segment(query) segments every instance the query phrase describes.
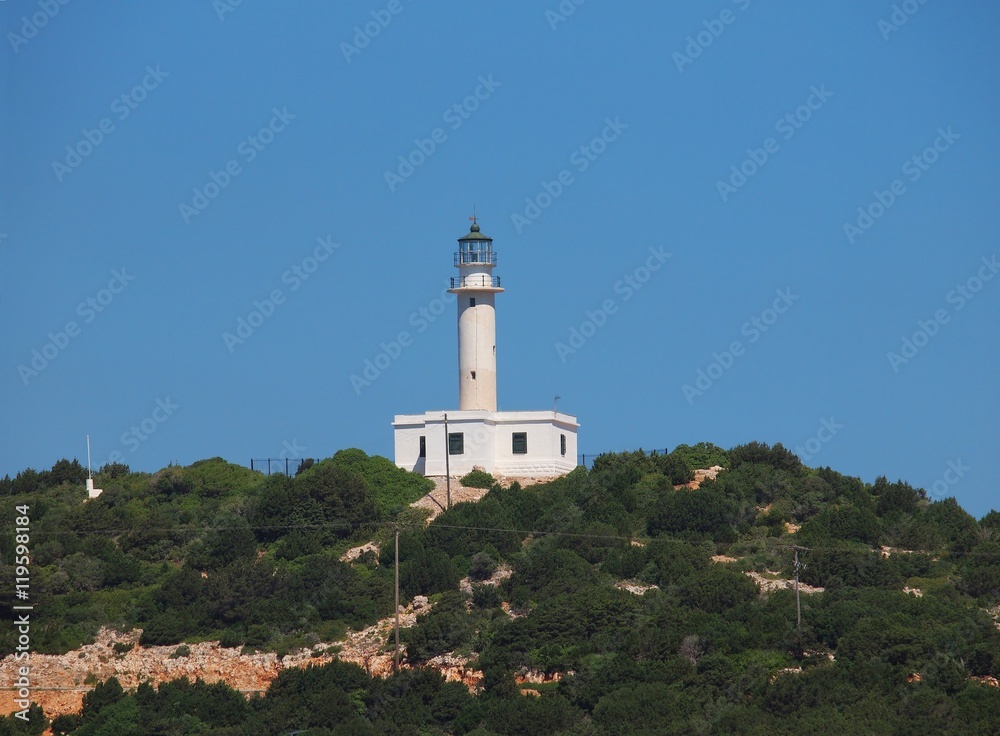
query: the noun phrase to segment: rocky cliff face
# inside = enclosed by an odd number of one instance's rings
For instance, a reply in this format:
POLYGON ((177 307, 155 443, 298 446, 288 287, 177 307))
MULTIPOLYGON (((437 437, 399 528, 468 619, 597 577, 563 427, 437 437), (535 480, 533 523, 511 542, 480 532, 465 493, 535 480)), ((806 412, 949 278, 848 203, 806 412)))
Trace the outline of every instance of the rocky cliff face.
MULTIPOLYGON (((288 666, 303 666, 316 659, 307 651, 279 659, 275 653, 240 654, 240 650, 220 647, 217 641, 185 645, 189 653, 177 657, 178 646, 141 647, 137 644, 141 630, 122 633, 103 628, 92 643, 62 655, 32 654, 30 659, 31 699, 40 705, 50 717, 79 710, 84 696, 97 682, 116 677, 124 688, 134 688, 143 682, 159 683, 187 676, 191 680, 200 678, 208 682, 223 681, 247 694, 264 691, 281 670, 288 666), (115 645, 121 648, 133 645, 127 652, 116 653, 115 645)), ((14 682, 17 667, 24 664, 13 661, 12 655, 0 660, 0 677, 6 682, 14 682)), ((0 712, 9 713, 17 709, 14 704, 15 693, 4 689, 0 694, 0 712)))
MULTIPOLYGON (((345 641, 327 651, 326 644, 278 658, 274 652, 242 654, 239 648, 220 647, 218 641, 176 646, 138 646, 141 629, 123 633, 103 628, 92 643, 62 655, 32 654, 30 661, 31 700, 41 706, 49 717, 80 711, 85 694, 98 682, 115 676, 125 689, 135 688, 144 681, 156 684, 184 677, 212 682, 222 681, 249 696, 266 691, 272 681, 286 668, 325 664, 334 658, 358 664, 375 676, 385 677, 392 672, 394 655, 384 647, 394 627, 394 618, 389 617, 362 631, 349 633, 345 641)), ((482 684, 482 673, 469 668, 467 659, 445 654, 431 661, 428 666, 438 669, 447 679, 462 682, 475 691, 482 684)), ((400 628, 413 627, 418 614, 430 609, 426 597, 419 596, 400 613, 400 628)), ((18 667, 25 665, 9 655, 0 662, 0 679, 5 683, 15 683, 18 667)), ((8 714, 20 709, 14 703, 17 696, 13 689, 0 690, 0 713, 8 714)))

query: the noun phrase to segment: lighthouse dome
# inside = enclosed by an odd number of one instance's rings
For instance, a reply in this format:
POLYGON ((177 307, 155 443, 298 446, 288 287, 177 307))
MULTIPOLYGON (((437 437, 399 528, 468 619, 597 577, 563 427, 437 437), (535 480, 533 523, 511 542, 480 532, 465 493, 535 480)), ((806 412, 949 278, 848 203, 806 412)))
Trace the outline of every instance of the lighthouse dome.
POLYGON ((459 241, 478 240, 493 240, 481 232, 478 223, 474 222, 471 227, 469 233, 459 239, 459 241))

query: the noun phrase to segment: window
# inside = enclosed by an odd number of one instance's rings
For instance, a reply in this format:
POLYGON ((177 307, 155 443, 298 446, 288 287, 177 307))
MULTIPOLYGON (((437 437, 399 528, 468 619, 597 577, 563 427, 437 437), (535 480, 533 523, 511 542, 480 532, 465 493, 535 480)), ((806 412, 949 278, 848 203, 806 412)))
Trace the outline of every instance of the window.
POLYGON ((476 299, 474 298, 470 298, 470 307, 475 307, 476 305, 476 299))
POLYGON ((527 434, 524 432, 516 432, 512 434, 512 454, 527 454, 527 434))
POLYGON ((449 443, 449 455, 459 455, 464 454, 464 433, 459 432, 457 433, 449 433, 448 437, 449 443))
POLYGON ((560 445, 561 455, 565 456, 567 453, 567 443, 565 434, 560 434, 560 445))
POLYGON ((476 371, 471 371, 471 379, 474 380, 476 379, 476 371))
POLYGON ((426 457, 426 436, 419 436, 419 457, 424 458, 426 457))

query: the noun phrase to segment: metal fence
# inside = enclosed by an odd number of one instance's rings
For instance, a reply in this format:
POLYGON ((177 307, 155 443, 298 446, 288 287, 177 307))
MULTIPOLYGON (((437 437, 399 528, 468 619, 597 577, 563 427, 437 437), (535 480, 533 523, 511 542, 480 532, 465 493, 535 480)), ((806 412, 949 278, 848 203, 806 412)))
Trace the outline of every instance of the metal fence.
POLYGON ((256 459, 250 458, 250 469, 269 475, 273 473, 280 473, 287 476, 294 476, 296 473, 302 461, 301 459, 283 458, 271 459, 273 458, 256 459))
MULTIPOLYGON (((582 454, 578 456, 578 465, 585 467, 589 469, 592 468, 593 462, 598 456, 605 454, 610 454, 616 451, 608 451, 608 452, 589 454, 582 454)), ((654 449, 652 450, 644 451, 647 455, 662 454, 669 454, 670 450, 668 449, 654 449)))

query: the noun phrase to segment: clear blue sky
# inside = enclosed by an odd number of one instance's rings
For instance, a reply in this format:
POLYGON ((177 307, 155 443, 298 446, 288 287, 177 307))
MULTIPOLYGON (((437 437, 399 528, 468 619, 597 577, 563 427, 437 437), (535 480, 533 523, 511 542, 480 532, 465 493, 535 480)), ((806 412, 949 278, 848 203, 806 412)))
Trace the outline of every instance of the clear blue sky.
POLYGON ((582 453, 710 441, 725 446, 755 440, 804 448, 807 465, 828 465, 871 482, 880 473, 953 496, 978 517, 997 505, 999 441, 997 377, 1000 278, 996 277, 1000 151, 998 95, 1000 8, 988 0, 906 2, 894 19, 892 2, 770 3, 754 0, 670 3, 357 1, 277 3, 54 3, 8 0, 0 5, 4 25, 0 300, 3 428, 0 474, 85 455, 85 434, 92 436, 95 465, 117 452, 135 470, 219 455, 236 462, 291 453, 321 458, 347 446, 392 456, 392 415, 457 407, 455 306, 437 304, 474 204, 484 232, 494 238, 505 292, 498 299, 499 398, 502 410, 559 408, 579 416, 582 453), (368 386, 351 386, 368 359, 387 366, 368 386), (235 342, 240 318, 257 324, 235 342))

